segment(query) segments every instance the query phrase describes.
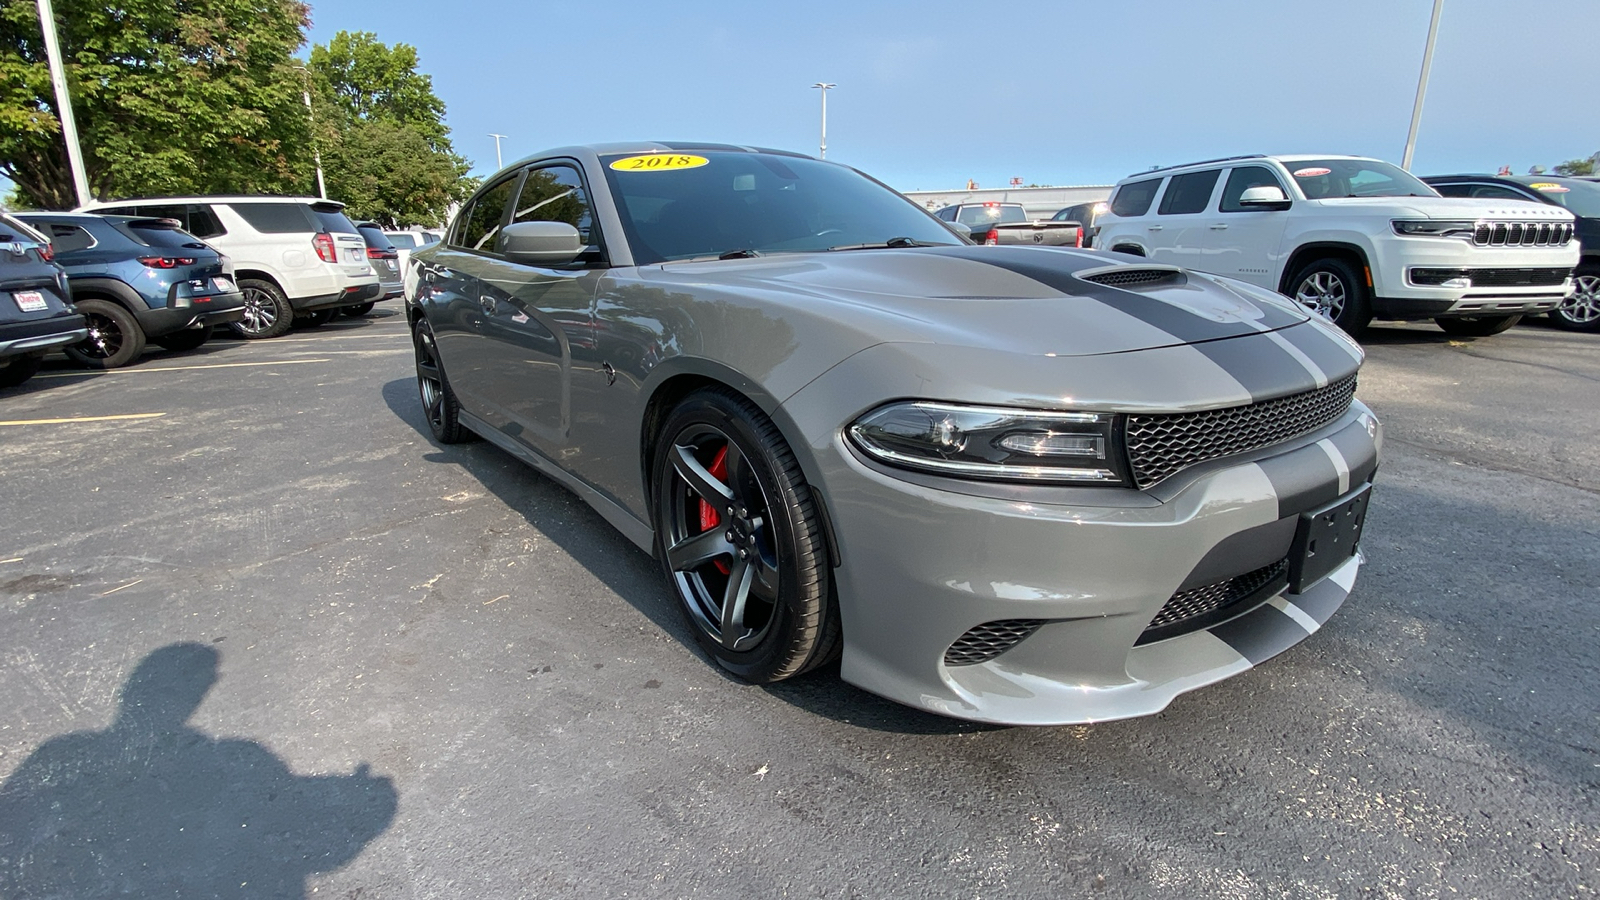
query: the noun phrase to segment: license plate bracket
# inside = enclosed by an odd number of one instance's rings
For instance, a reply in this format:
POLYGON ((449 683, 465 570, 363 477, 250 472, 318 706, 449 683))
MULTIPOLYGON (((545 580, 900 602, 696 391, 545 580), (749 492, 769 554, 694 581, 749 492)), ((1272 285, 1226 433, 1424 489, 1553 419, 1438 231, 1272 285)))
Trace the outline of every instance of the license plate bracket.
POLYGON ((41 291, 18 291, 12 293, 13 299, 19 309, 24 312, 36 312, 46 310, 48 305, 41 291))
POLYGON ((1301 514, 1289 557, 1289 590, 1294 593, 1302 593, 1328 576, 1356 552, 1365 522, 1371 488, 1370 483, 1352 494, 1347 494, 1321 508, 1301 514))

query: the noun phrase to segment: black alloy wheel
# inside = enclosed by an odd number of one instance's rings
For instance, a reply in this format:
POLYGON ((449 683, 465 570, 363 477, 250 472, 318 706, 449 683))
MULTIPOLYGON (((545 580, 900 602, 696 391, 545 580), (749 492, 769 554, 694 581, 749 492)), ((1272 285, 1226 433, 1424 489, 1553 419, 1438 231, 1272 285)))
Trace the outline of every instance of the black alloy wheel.
POLYGON ((344 307, 341 312, 350 317, 362 317, 368 314, 375 307, 375 303, 370 302, 352 306, 344 307))
POLYGON ((1548 315, 1555 325, 1564 329, 1582 332, 1600 332, 1600 266, 1586 265, 1578 268, 1574 274, 1574 292, 1565 298, 1557 309, 1550 311, 1548 315))
POLYGON ((705 389, 689 396, 672 412, 661 431, 653 465, 654 509, 659 559, 698 644, 724 668, 752 683, 771 683, 803 673, 836 658, 839 646, 839 617, 833 599, 826 541, 810 490, 793 455, 774 424, 747 400, 725 389, 705 389))
POLYGON ((1497 316, 1443 317, 1435 319, 1436 324, 1446 333, 1454 336, 1483 337, 1499 334, 1516 325, 1522 318, 1521 314, 1497 316))
POLYGON ((208 326, 196 329, 187 329, 158 337, 153 339, 154 343, 170 351, 187 351, 196 349, 204 344, 210 337, 212 333, 212 328, 208 326))
POLYGON ((272 282, 260 279, 244 279, 237 282, 244 299, 244 314, 240 320, 229 323, 229 327, 242 337, 249 339, 269 338, 279 336, 288 330, 293 320, 293 309, 283 292, 272 282))
POLYGON ((117 303, 99 299, 85 299, 76 302, 77 309, 85 317, 88 336, 78 343, 64 348, 66 355, 75 362, 88 368, 107 369, 122 367, 138 359, 145 347, 145 335, 133 315, 117 303))
POLYGON ((419 319, 413 330, 416 369, 419 394, 429 428, 435 440, 442 444, 458 443, 471 440, 474 434, 459 421, 460 406, 445 375, 432 329, 426 319, 419 319))
POLYGON ((1341 258, 1317 259, 1305 266, 1290 280, 1288 294, 1305 308, 1331 321, 1352 337, 1357 337, 1365 330, 1372 317, 1369 293, 1365 280, 1352 264, 1341 258))

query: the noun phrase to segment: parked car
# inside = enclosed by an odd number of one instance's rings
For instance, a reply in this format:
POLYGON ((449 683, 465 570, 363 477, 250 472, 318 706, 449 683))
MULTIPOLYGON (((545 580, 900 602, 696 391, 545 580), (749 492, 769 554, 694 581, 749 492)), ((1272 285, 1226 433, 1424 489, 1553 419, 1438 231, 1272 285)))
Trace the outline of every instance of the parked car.
POLYGON ((303 319, 376 300, 383 291, 366 257, 366 244, 339 202, 310 198, 254 196, 148 198, 89 203, 79 211, 177 220, 183 228, 233 259, 238 283, 245 300, 244 316, 229 326, 245 338, 267 338, 285 333, 297 317, 303 319))
POLYGON ((47 351, 79 342, 88 335, 84 317, 76 311, 71 303, 64 270, 52 261, 52 252, 47 239, 36 231, 8 215, 0 214, 0 387, 14 387, 31 378, 38 370, 47 351))
POLYGON ((949 716, 1009 723, 1089 722, 1158 712, 1178 694, 1243 671, 1308 637, 1346 600, 1362 560, 1356 550, 1382 437, 1377 420, 1353 395, 1362 349, 1333 326, 1275 293, 1238 281, 1096 251, 972 245, 910 201, 853 169, 793 153, 728 147, 642 143, 561 148, 497 172, 466 202, 441 245, 415 251, 406 300, 424 421, 440 444, 478 435, 572 490, 661 564, 666 583, 701 650, 738 678, 769 683, 815 668, 840 654, 844 679, 902 703, 949 716))
POLYGON ((1481 337, 1506 330, 1524 315, 1554 310, 1571 289, 1571 271, 1579 259, 1572 214, 1564 209, 1521 201, 1445 198, 1404 170, 1383 161, 1356 156, 1236 156, 1142 173, 1120 181, 1099 224, 1096 246, 1233 277, 1284 293, 1330 319, 1350 334, 1359 334, 1372 318, 1433 319, 1447 333, 1481 337))
POLYGON ((1108 205, 1104 200, 1087 203, 1077 204, 1060 210, 1051 217, 1053 221, 1073 222, 1079 224, 1082 230, 1082 239, 1081 246, 1087 248, 1093 247, 1095 236, 1098 230, 1096 223, 1098 216, 1108 210, 1108 205))
POLYGON ((402 274, 406 271, 410 253, 414 249, 440 242, 441 236, 438 232, 408 231, 383 231, 384 235, 395 248, 399 255, 398 262, 398 268, 402 274))
MULTIPOLYGON (((372 222, 357 223, 357 228, 366 243, 366 253, 372 270, 378 275, 383 292, 379 300, 401 296, 403 288, 398 249, 387 236, 379 224, 372 222)), ((362 316, 371 311, 376 301, 343 309, 347 315, 362 316)))
POLYGON ((1563 207, 1576 215, 1576 227, 1581 256, 1573 277, 1573 292, 1547 315, 1558 325, 1571 330, 1591 332, 1600 331, 1600 186, 1593 178, 1549 175, 1524 176, 1450 175, 1426 177, 1422 179, 1445 197, 1468 197, 1491 200, 1525 200, 1563 207))
POLYGON ((238 321, 244 314, 244 298, 233 280, 232 261, 179 227, 175 220, 74 213, 20 213, 15 216, 50 237, 57 263, 66 270, 73 301, 87 321, 89 334, 83 342, 64 348, 74 362, 93 368, 116 368, 138 360, 149 340, 169 350, 191 350, 205 343, 215 325, 238 321))
POLYGON ((1082 229, 1075 223, 1046 220, 1030 222, 1021 203, 990 202, 956 204, 944 207, 933 214, 941 220, 966 226, 976 242, 988 245, 1013 244, 1033 244, 1049 246, 1082 246, 1082 229))

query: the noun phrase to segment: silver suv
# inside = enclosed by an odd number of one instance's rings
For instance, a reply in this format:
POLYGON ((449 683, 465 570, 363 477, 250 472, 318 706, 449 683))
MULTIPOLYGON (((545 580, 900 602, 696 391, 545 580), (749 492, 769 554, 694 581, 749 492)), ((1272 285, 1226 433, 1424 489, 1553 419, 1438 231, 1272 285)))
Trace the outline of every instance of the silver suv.
POLYGON ((196 196, 97 202, 80 207, 81 211, 172 219, 232 259, 238 284, 245 301, 245 317, 229 326, 246 338, 274 337, 286 331, 297 317, 313 320, 380 299, 384 291, 368 262, 366 243, 338 202, 312 198, 256 196, 196 196))

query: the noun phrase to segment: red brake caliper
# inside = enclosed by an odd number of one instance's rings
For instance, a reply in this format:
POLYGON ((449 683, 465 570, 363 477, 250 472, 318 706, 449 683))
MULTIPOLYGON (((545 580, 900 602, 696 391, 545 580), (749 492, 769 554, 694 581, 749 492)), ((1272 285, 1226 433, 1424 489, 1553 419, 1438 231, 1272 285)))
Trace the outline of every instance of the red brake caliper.
MULTIPOLYGON (((717 528, 721 523, 721 516, 718 510, 703 498, 700 501, 699 516, 702 533, 717 528)), ((728 475, 727 468, 727 448, 725 444, 716 454, 708 470, 711 475, 726 483, 728 475)), ((728 561, 718 558, 713 564, 724 574, 729 574, 731 570, 728 561)))

